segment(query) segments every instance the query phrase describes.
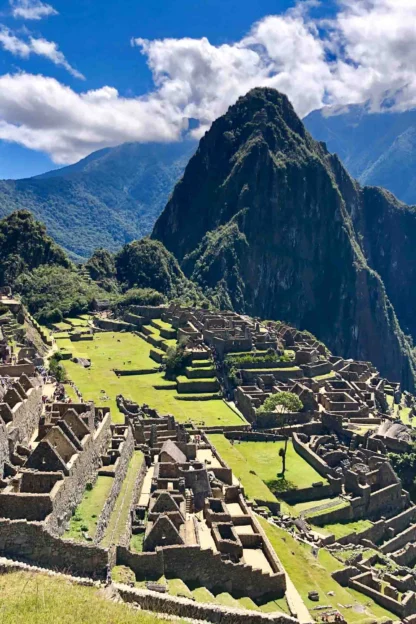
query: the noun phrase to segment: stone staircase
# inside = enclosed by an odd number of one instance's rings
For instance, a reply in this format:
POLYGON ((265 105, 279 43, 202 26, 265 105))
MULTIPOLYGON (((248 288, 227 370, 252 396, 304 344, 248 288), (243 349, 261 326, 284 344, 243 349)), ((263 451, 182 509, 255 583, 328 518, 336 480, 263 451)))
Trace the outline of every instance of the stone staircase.
POLYGON ((185 493, 186 509, 186 513, 192 513, 194 508, 193 499, 193 494, 192 490, 188 489, 187 489, 185 493))

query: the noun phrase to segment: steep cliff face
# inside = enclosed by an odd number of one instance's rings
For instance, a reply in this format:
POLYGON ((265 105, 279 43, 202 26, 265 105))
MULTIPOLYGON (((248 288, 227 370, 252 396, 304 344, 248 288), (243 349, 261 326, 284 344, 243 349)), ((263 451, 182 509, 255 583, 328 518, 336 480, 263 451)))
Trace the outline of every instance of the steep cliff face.
POLYGON ((153 234, 180 260, 184 272, 217 299, 218 303, 265 318, 284 319, 313 332, 336 352, 349 357, 372 360, 386 376, 402 381, 409 388, 414 387, 414 362, 410 348, 401 330, 381 279, 369 266, 354 226, 354 213, 362 213, 365 193, 348 175, 337 158, 329 154, 324 145, 314 141, 307 132, 286 97, 272 89, 255 89, 232 106, 226 115, 216 121, 202 140, 164 211, 156 223, 153 234), (337 179, 345 186, 347 199, 341 192, 337 179))

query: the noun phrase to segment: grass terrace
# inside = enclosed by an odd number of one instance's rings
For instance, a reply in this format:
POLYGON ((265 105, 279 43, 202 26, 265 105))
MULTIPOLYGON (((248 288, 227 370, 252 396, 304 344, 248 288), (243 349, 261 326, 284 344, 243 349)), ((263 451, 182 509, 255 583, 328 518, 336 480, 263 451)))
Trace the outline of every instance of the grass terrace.
POLYGON ((336 372, 334 371, 329 371, 331 372, 321 375, 315 376, 313 379, 316 381, 323 381, 337 377, 336 376, 336 372))
POLYGON ((299 489, 311 487, 314 482, 323 482, 325 486, 328 482, 296 452, 291 441, 288 442, 286 460, 286 471, 284 480, 279 477, 282 467, 282 460, 279 456, 279 451, 284 448, 285 442, 242 442, 236 445, 236 449, 246 460, 250 467, 265 483, 268 487, 278 495, 278 491, 285 491, 293 489, 299 489))
POLYGON ((86 489, 82 500, 71 519, 69 527, 63 537, 69 539, 74 539, 78 541, 86 541, 84 535, 87 534, 90 538, 94 538, 96 530, 98 519, 111 490, 114 481, 112 477, 108 476, 98 476, 97 480, 92 489, 86 489))
POLYGON ((253 472, 250 457, 250 464, 244 455, 239 452, 239 449, 242 444, 235 444, 234 446, 221 434, 212 434, 207 436, 210 441, 216 448, 222 458, 232 470, 234 474, 241 482, 245 490, 246 496, 250 499, 256 499, 268 502, 277 502, 276 497, 258 475, 253 472))
MULTIPOLYGON (((164 575, 156 579, 156 582, 167 586, 169 595, 186 597, 197 602, 246 609, 266 613, 279 612, 291 615, 285 598, 281 598, 273 600, 269 597, 267 602, 256 604, 253 600, 248 597, 242 597, 236 598, 225 591, 219 591, 215 594, 206 588, 190 583, 188 584, 180 579, 171 578, 167 579, 164 575)), ((134 573, 130 569, 123 566, 117 566, 113 571, 113 579, 119 582, 134 582, 135 586, 139 588, 146 588, 146 580, 142 580, 136 581, 134 573)))
MULTIPOLYGON (((246 421, 237 414, 222 400, 198 400, 199 395, 195 395, 195 400, 177 400, 180 396, 176 390, 176 382, 166 382, 162 373, 158 372, 138 375, 117 377, 113 369, 135 369, 154 370, 156 364, 150 357, 151 345, 141 338, 131 333, 104 332, 95 334, 93 341, 71 342, 67 338, 57 341, 59 348, 66 348, 71 351, 73 356, 85 357, 91 360, 91 367, 87 369, 70 361, 64 362, 68 376, 80 390, 85 400, 93 400, 96 404, 110 407, 114 422, 124 422, 124 418, 116 406, 116 396, 121 393, 126 397, 141 404, 147 403, 163 414, 172 413, 179 422, 185 422, 191 419, 196 422, 203 422, 207 426, 246 425, 246 421), (166 386, 161 390, 156 390, 154 386, 166 386)), ((186 395, 188 399, 193 397, 186 395)))
POLYGON ((103 547, 108 547, 114 544, 118 544, 124 532, 129 514, 132 500, 134 493, 134 488, 137 476, 143 461, 143 453, 140 451, 134 451, 132 458, 130 460, 126 476, 124 480, 113 510, 109 520, 107 528, 103 539, 101 543, 103 547))
POLYGON ((26 572, 11 572, 0 576, 1 611, 1 620, 3 624, 141 624, 165 624, 168 620, 153 613, 145 613, 131 609, 129 605, 114 602, 104 598, 100 590, 95 587, 86 587, 74 584, 66 580, 41 573, 37 574, 26 572))
POLYGON ((68 323, 62 321, 62 322, 55 323, 52 325, 60 331, 65 331, 63 332, 70 331, 72 328, 72 326, 68 323))
POLYGON ((349 624, 368 624, 376 622, 382 622, 388 619, 397 620, 396 616, 379 606, 368 597, 348 588, 344 588, 331 577, 331 573, 345 566, 337 560, 327 551, 321 548, 315 558, 310 546, 296 540, 287 532, 263 519, 258 518, 285 569, 301 596, 307 608, 311 610, 319 604, 324 604, 340 611, 349 624), (320 597, 320 603, 313 602, 308 597, 308 592, 314 589, 318 590, 320 597), (348 609, 347 605, 352 605, 348 609))
POLYGON ((78 317, 74 318, 66 318, 65 321, 67 323, 73 327, 86 327, 88 324, 88 320, 83 319, 78 317))
MULTIPOLYGON (((316 526, 316 531, 324 535, 334 535, 336 539, 349 535, 353 533, 360 533, 368 529, 372 526, 372 522, 364 519, 355 521, 343 523, 327 524, 323 527, 316 526)), ((309 516, 306 514, 312 525, 313 523, 313 514, 309 516)), ((316 513, 322 513, 321 511, 316 513)))

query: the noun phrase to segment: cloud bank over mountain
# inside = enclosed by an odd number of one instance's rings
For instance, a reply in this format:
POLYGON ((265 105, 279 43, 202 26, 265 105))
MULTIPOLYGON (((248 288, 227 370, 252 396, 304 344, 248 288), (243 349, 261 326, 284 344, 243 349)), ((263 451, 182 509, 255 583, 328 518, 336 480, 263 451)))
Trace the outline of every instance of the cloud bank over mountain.
POLYGON ((30 148, 47 152, 58 163, 71 163, 96 149, 129 141, 177 141, 186 133, 189 119, 197 120, 197 127, 190 132, 196 137, 201 136, 220 115, 239 97, 255 86, 274 87, 288 95, 300 117, 326 104, 339 105, 369 101, 371 111, 387 108, 402 111, 416 107, 416 5, 413 0, 338 0, 335 11, 327 17, 322 15, 326 5, 315 0, 305 0, 281 15, 270 15, 257 22, 241 40, 216 46, 204 38, 147 40, 136 36, 132 41, 146 57, 153 76, 154 89, 141 97, 122 97, 114 87, 106 86, 94 91, 78 92, 47 76, 21 73, 0 75, 0 138, 18 143, 30 148))

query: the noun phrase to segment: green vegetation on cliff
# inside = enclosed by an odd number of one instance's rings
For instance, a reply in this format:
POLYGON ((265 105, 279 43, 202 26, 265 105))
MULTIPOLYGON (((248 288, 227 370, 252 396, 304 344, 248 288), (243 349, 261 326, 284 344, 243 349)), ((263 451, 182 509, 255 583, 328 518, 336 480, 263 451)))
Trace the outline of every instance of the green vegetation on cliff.
MULTIPOLYGON (((270 88, 256 88, 243 97, 212 125, 200 142, 199 148, 188 164, 164 211, 155 224, 152 237, 162 242, 178 259, 185 274, 199 286, 217 305, 263 318, 279 318, 312 332, 334 352, 345 357, 373 361, 383 375, 402 382, 403 387, 415 388, 415 355, 396 318, 403 317, 403 298, 396 285, 393 289, 394 274, 399 275, 405 294, 413 290, 412 270, 406 268, 405 254, 389 252, 392 260, 383 272, 391 277, 384 286, 380 277, 384 247, 392 248, 388 238, 397 231, 396 249, 400 249, 406 230, 394 198, 378 190, 363 189, 351 179, 337 157, 328 153, 324 145, 313 140, 298 117, 286 96, 270 88), (373 222, 371 228, 365 218, 373 211, 389 215, 382 233, 373 222), (396 313, 389 298, 391 292, 393 303, 401 302, 396 313)), ((416 227, 416 210, 406 215, 416 227)), ((410 305, 406 318, 411 318, 410 305)))
POLYGON ((63 268, 70 268, 71 264, 65 254, 46 233, 46 228, 34 219, 33 215, 28 210, 21 210, 0 221, 0 286, 12 285, 19 276, 42 265, 57 265, 63 268))
POLYGON ((65 316, 76 315, 87 311, 94 297, 99 296, 101 291, 97 284, 87 280, 79 273, 61 248, 47 235, 45 226, 35 220, 30 212, 24 210, 13 213, 0 221, 0 286, 7 285, 12 287, 13 291, 19 294, 31 313, 42 323, 59 322, 65 316))

